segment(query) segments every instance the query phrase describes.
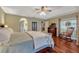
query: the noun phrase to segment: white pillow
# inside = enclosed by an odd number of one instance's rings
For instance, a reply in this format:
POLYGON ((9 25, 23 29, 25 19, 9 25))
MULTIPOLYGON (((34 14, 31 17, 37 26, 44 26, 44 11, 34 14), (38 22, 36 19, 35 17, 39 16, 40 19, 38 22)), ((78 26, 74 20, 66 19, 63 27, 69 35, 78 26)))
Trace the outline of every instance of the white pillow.
POLYGON ((9 41, 10 40, 11 32, 5 28, 1 28, 0 31, 0 43, 4 43, 9 41))

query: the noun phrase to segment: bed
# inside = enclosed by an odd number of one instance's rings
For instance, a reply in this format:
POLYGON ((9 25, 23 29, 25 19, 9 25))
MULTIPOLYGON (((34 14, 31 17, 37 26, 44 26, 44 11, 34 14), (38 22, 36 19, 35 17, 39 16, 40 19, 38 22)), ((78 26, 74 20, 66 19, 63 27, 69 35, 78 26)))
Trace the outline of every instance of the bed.
MULTIPOLYGON (((6 38, 5 40, 2 41, 4 42, 0 42, 1 43, 0 46, 0 52, 5 53, 34 53, 40 51, 42 49, 47 48, 45 47, 50 47, 54 48, 54 43, 52 38, 50 34, 37 31, 29 31, 25 32, 11 32, 8 37, 9 37, 7 42, 6 38)), ((1 30, 1 32, 2 32, 2 31, 1 30)), ((0 35, 1 35, 1 34, 0 33, 0 35)))

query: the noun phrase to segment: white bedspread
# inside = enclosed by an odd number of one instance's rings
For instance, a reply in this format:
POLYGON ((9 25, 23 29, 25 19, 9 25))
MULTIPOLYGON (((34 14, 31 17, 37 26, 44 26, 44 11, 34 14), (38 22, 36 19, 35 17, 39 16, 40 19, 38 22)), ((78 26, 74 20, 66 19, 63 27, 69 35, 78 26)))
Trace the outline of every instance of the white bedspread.
POLYGON ((53 48, 54 47, 54 43, 52 38, 51 35, 50 35, 46 33, 40 32, 36 31, 38 32, 34 31, 30 31, 26 32, 28 33, 33 37, 35 49, 39 49, 41 47, 45 45, 50 45, 48 46, 53 48))
POLYGON ((45 33, 32 31, 28 31, 27 33, 20 33, 22 32, 13 33, 10 38, 10 41, 8 43, 4 43, 1 47, 0 45, 0 49, 2 49, 0 52, 4 52, 13 53, 30 53, 39 51, 40 49, 44 49, 41 47, 48 46, 53 48, 54 47, 54 43, 52 38, 50 37, 52 36, 45 33))

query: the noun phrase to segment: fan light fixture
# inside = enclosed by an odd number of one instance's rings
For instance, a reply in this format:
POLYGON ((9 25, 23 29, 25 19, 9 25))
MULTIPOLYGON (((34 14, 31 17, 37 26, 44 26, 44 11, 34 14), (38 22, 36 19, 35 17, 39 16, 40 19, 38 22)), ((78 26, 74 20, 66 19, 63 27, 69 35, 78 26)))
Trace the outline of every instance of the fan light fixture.
POLYGON ((42 16, 46 16, 46 13, 42 11, 43 12, 40 12, 41 17, 42 16))
POLYGON ((46 6, 42 6, 41 8, 37 8, 35 9, 37 13, 38 13, 43 16, 46 16, 46 13, 53 11, 51 10, 46 6))

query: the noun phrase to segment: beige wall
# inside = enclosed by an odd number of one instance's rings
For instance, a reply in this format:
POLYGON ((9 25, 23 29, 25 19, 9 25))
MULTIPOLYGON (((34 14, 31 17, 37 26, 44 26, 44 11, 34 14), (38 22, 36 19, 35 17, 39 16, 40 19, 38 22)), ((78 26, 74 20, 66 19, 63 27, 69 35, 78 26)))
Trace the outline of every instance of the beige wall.
POLYGON ((11 27, 14 31, 18 32, 19 30, 19 21, 21 17, 13 15, 6 14, 5 19, 5 24, 9 26, 7 27, 11 27))
POLYGON ((28 22, 28 30, 31 31, 32 29, 32 22, 37 22, 37 30, 40 31, 41 31, 41 23, 40 19, 32 18, 25 17, 21 16, 14 15, 6 14, 5 19, 5 24, 12 28, 15 32, 19 32, 19 22, 21 18, 26 18, 28 22))

